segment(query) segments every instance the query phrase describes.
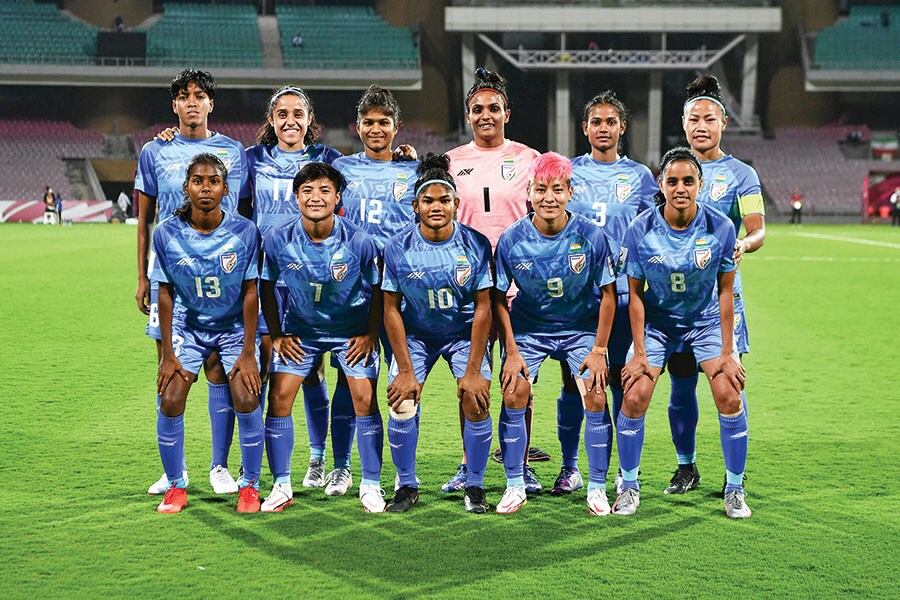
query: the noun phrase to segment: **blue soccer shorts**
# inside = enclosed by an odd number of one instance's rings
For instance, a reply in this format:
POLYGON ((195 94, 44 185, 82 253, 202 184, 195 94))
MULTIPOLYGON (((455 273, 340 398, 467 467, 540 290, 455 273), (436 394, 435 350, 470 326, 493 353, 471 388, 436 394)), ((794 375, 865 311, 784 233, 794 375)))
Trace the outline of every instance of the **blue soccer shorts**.
MULTIPOLYGON (((213 352, 218 351, 221 362, 226 372, 230 372, 243 349, 244 333, 244 327, 240 325, 229 331, 221 332, 193 329, 179 320, 173 323, 172 343, 175 354, 184 369, 196 375, 205 361, 213 352)), ((258 368, 258 340, 255 354, 258 368)))
MULTIPOLYGON (((717 322, 713 324, 676 333, 659 329, 648 323, 645 327, 645 348, 649 366, 663 368, 671 355, 676 352, 681 353, 693 353, 698 365, 708 360, 719 358, 722 353, 721 325, 717 322)), ((634 353, 633 344, 626 359, 630 360, 634 353)))
MULTIPOLYGON (((539 369, 544 360, 548 358, 560 361, 566 361, 573 376, 582 379, 590 379, 590 372, 578 373, 582 363, 592 349, 596 339, 596 333, 574 331, 565 331, 556 333, 545 333, 515 334, 516 345, 526 364, 532 380, 537 378, 539 369)), ((506 353, 504 347, 503 356, 503 362, 505 363, 506 353)))
MULTIPOLYGON (((471 347, 471 340, 423 340, 408 335, 406 340, 417 381, 422 385, 439 358, 443 357, 449 364, 453 376, 458 379, 462 378, 465 374, 469 359, 471 347)), ((482 353, 480 371, 481 375, 487 380, 491 381, 491 363, 487 345, 482 353)), ((388 374, 388 383, 392 382, 399 372, 396 357, 392 357, 388 374)))
POLYGON ((371 352, 367 358, 359 361, 354 366, 350 366, 346 359, 346 353, 348 349, 348 338, 331 338, 327 339, 302 339, 300 345, 305 354, 299 363, 285 362, 277 352, 273 352, 272 373, 286 373, 306 378, 327 352, 332 352, 332 358, 336 357, 341 369, 347 377, 377 379, 380 366, 380 359, 377 347, 371 352), (364 362, 369 363, 364 366, 364 362))

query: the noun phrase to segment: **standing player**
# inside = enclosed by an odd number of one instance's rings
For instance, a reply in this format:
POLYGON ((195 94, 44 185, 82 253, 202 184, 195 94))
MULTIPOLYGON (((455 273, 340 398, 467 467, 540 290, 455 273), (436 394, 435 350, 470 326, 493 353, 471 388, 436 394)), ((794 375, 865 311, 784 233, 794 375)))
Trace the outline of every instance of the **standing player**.
POLYGON ((359 454, 363 476, 359 491, 361 503, 370 513, 384 510, 383 492, 380 487, 381 455, 383 437, 382 420, 377 406, 375 389, 379 363, 377 340, 382 320, 382 303, 377 245, 365 232, 334 213, 346 181, 331 165, 316 162, 304 165, 294 178, 294 190, 301 213, 300 217, 269 231, 264 241, 265 259, 261 285, 263 309, 273 343, 272 383, 269 390, 269 410, 266 422, 266 449, 276 482, 262 506, 263 512, 279 512, 293 501, 293 494, 290 482, 290 465, 294 439, 291 409, 300 385, 327 351, 336 356, 347 378, 356 415, 359 454), (287 288, 282 315, 275 294, 275 284, 280 278, 287 288))
POLYGON ((396 352, 389 369, 388 403, 391 407, 388 432, 392 455, 399 477, 397 495, 387 503, 387 512, 405 512, 418 501, 418 482, 416 478, 416 452, 419 430, 416 414, 425 380, 438 359, 444 356, 457 380, 459 398, 464 412, 463 443, 469 462, 465 487, 465 507, 468 512, 482 514, 490 510, 482 487, 492 438, 492 423, 489 412, 491 371, 487 344, 491 321, 491 247, 486 237, 454 221, 454 214, 459 205, 447 157, 427 154, 421 164, 412 205, 421 222, 398 235, 384 250, 385 329, 396 352))
POLYGON ((627 230, 623 245, 623 254, 631 292, 629 310, 634 341, 628 362, 623 370, 624 399, 616 430, 624 486, 613 507, 613 513, 627 515, 636 513, 640 499, 637 477, 644 437, 644 418, 657 380, 673 351, 691 352, 708 378, 719 416, 721 441, 725 462, 727 481, 724 510, 729 518, 748 518, 752 513, 745 503, 742 482, 747 453, 748 427, 742 400, 745 373, 734 350, 734 307, 733 284, 737 265, 733 255, 736 238, 733 223, 720 211, 696 201, 704 179, 699 161, 688 148, 681 147, 669 151, 663 156, 659 183, 666 202, 661 207, 642 213, 627 230))
MULTIPOLYGON (((638 213, 654 205, 653 197, 659 189, 649 169, 619 153, 621 139, 628 126, 628 112, 621 100, 609 90, 595 96, 585 104, 583 111, 582 130, 591 147, 590 152, 573 159, 573 197, 568 209, 594 221, 606 233, 612 257, 618 256, 625 230, 638 213)), ((563 367, 563 388, 558 404, 558 435, 561 443, 562 467, 551 494, 556 495, 572 492, 582 486, 582 479, 577 467, 579 441, 583 415, 581 399, 565 363, 560 363, 563 367)), ((611 424, 615 423, 622 401, 621 370, 624 364, 627 351, 632 341, 628 316, 628 283, 626 274, 620 272, 617 278, 617 306, 609 343, 609 381, 612 397, 611 424)), ((611 454, 611 444, 606 451, 611 454)))
MULTIPOLYGON (((418 162, 413 159, 415 152, 410 146, 402 145, 395 150, 393 142, 401 124, 400 107, 390 90, 373 84, 362 95, 357 106, 357 129, 364 151, 336 160, 334 165, 346 179, 347 185, 341 199, 347 219, 362 228, 374 239, 380 250, 392 239, 415 223, 413 208, 414 184, 418 162)), ((335 434, 332 424, 335 468, 329 475, 326 493, 330 491, 344 493, 351 486, 350 461, 352 434, 346 438, 347 444, 338 446, 339 439, 335 434)), ((380 338, 385 364, 390 365, 392 354, 388 338, 383 329, 380 338)), ((339 373, 339 386, 344 377, 339 373)))
MULTIPOLYGON (((525 145, 505 138, 505 126, 511 114, 505 78, 479 67, 475 72, 476 80, 467 93, 465 105, 466 118, 473 131, 473 141, 448 151, 460 205, 457 217, 459 222, 472 228, 486 236, 494 249, 502 233, 513 223, 527 213, 527 172, 539 152, 525 145)), ((466 459, 464 455, 456 474, 441 488, 443 492, 463 491, 466 480, 466 459)), ((531 468, 526 465, 525 478, 528 491, 534 493, 542 489, 531 468)), ((529 401, 526 422, 530 437, 532 402, 529 401)), ((460 425, 464 427, 464 414, 460 406, 460 425)))
MULTIPOLYGON (((726 214, 731 221, 738 237, 743 224, 745 237, 736 239, 733 256, 738 266, 744 254, 757 251, 765 242, 765 212, 758 175, 753 168, 725 153, 720 148, 721 138, 728 120, 718 81, 713 76, 700 76, 688 85, 682 119, 683 128, 691 149, 702 165, 705 184, 698 197, 698 202, 712 206, 726 214)), ((669 411, 670 426, 679 464, 665 493, 682 494, 696 487, 701 480, 696 464, 696 433, 699 411, 696 393, 697 377, 696 358, 685 353, 675 353, 668 364, 672 384, 669 411)), ((737 271, 734 284, 734 334, 739 354, 743 355, 750 350, 740 272, 737 271)))
MULTIPOLYGON (((138 220, 137 243, 138 282, 136 296, 138 308, 149 316, 147 335, 156 340, 158 360, 163 356, 157 304, 157 287, 149 282, 148 275, 153 266, 150 250, 150 235, 157 213, 164 220, 183 204, 183 174, 190 159, 200 153, 208 152, 220 158, 229 171, 229 191, 223 199, 223 209, 235 214, 240 198, 249 197, 246 156, 241 143, 208 129, 208 115, 212 112, 217 83, 208 72, 186 68, 171 81, 172 108, 179 120, 179 130, 170 144, 160 139, 149 142, 141 149, 135 183, 138 200, 138 220)), ((234 411, 226 374, 213 353, 204 365, 209 391, 209 410, 212 433, 212 457, 210 469, 210 481, 216 493, 235 493, 239 488, 227 469, 227 460, 234 429, 234 411)), ((163 494, 169 488, 165 474, 147 490, 152 494, 163 494)))
POLYGON ((229 376, 235 411, 238 417, 243 470, 237 508, 238 512, 258 512, 260 507, 258 484, 262 458, 264 427, 258 396, 261 383, 256 360, 256 329, 258 298, 256 288, 259 257, 259 233, 253 223, 236 214, 221 210, 222 199, 228 193, 227 170, 220 158, 204 152, 190 159, 183 189, 189 200, 171 217, 163 220, 153 233, 153 246, 156 256, 152 279, 157 284, 162 350, 158 376, 158 392, 162 398, 157 419, 157 431, 160 453, 169 487, 157 510, 162 513, 178 513, 187 505, 186 482, 183 472, 184 442, 184 412, 187 395, 200 367, 213 352, 217 353, 229 376), (176 298, 183 309, 177 312, 173 309, 176 298))
POLYGON ((616 306, 614 269, 606 237, 590 220, 565 210, 572 195, 571 179, 572 165, 568 159, 551 152, 542 155, 533 162, 529 172, 529 197, 534 213, 519 220, 501 236, 496 253, 497 282, 493 297, 494 312, 505 349, 501 378, 505 410, 501 413, 498 433, 503 449, 507 488, 496 510, 502 514, 516 512, 526 501, 523 463, 526 455, 525 407, 531 396, 532 383, 542 362, 548 357, 567 362, 572 373, 577 375, 586 421, 585 441, 590 471, 587 501, 592 514, 604 515, 610 512, 605 490, 605 479, 609 461, 607 449, 611 441, 609 419, 606 414, 607 344, 616 306), (514 282, 519 292, 508 309, 506 295, 514 282))
MULTIPOLYGON (((319 128, 310 98, 301 88, 288 85, 278 89, 269 98, 264 121, 257 133, 257 144, 247 149, 248 164, 252 194, 252 205, 247 212, 251 213, 264 237, 271 229, 295 220, 300 213, 293 191, 293 179, 300 167, 310 162, 322 162, 330 164, 342 154, 335 149, 316 142, 319 128)), ((328 426, 329 409, 327 386, 323 368, 320 363, 303 382, 304 407, 309 437, 310 457, 307 471, 302 483, 303 487, 322 487, 326 485, 324 452, 328 426)), ((335 448, 345 448, 349 456, 355 424, 352 404, 348 394, 340 394, 340 388, 335 390, 335 398, 342 397, 346 402, 336 401, 332 408, 332 438, 335 448)), ((264 404, 273 344, 263 318, 258 325, 261 336, 261 372, 264 384, 260 402, 264 404)), ((283 306, 284 285, 276 283, 279 300, 283 306)), ((335 461, 342 455, 335 451, 335 461)))

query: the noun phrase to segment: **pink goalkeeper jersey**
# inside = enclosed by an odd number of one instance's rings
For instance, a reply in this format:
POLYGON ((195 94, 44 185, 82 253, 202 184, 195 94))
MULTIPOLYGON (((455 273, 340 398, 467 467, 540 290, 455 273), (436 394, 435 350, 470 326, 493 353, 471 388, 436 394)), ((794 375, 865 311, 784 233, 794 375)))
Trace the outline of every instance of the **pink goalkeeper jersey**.
POLYGON ((494 250, 500 236, 511 224, 526 214, 527 190, 527 178, 530 165, 539 154, 536 150, 515 141, 507 140, 497 148, 482 148, 475 145, 474 141, 451 150, 447 153, 451 160, 450 171, 455 181, 460 202, 457 217, 458 221, 473 228, 488 237, 494 250))

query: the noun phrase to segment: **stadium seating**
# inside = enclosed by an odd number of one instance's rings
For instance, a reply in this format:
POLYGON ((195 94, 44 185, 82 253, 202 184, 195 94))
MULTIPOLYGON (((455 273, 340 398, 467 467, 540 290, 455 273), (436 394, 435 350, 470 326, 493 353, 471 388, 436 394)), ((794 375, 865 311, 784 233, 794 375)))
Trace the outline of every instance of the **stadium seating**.
POLYGON ((864 140, 871 136, 866 126, 830 126, 819 128, 785 128, 776 130, 774 140, 728 136, 723 141, 723 149, 738 158, 753 164, 777 213, 788 214, 791 193, 794 187, 799 188, 807 202, 808 210, 814 214, 827 215, 854 215, 859 213, 863 180, 870 169, 884 169, 884 162, 872 160, 846 159, 840 151, 839 142, 846 140, 850 130, 861 130, 864 140))
POLYGON ((0 120, 0 170, 0 200, 37 200, 46 185, 50 185, 67 200, 75 199, 73 190, 68 180, 66 164, 63 158, 89 158, 102 156, 104 140, 102 134, 92 131, 80 130, 70 123, 53 121, 0 120))
POLYGON ((203 67, 261 68, 263 60, 262 47, 258 26, 256 10, 253 4, 203 4, 167 2, 163 4, 163 17, 146 30, 148 64, 158 66, 191 64, 203 67))
POLYGON ((415 69, 418 65, 418 52, 415 34, 408 29, 392 27, 374 12, 374 8, 359 6, 289 6, 275 5, 285 66, 289 68, 322 69, 415 69), (299 34, 303 37, 303 45, 299 47, 293 46, 293 38, 299 34))
POLYGON ((30 0, 0 0, 0 62, 9 63, 86 63, 96 54, 97 36, 98 28, 89 26, 64 16, 59 12, 54 4, 36 4, 30 0))
POLYGON ((822 29, 816 36, 814 56, 814 62, 817 67, 824 69, 865 70, 894 70, 900 68, 900 5, 875 5, 873 6, 851 6, 848 18, 839 21, 832 26, 822 29))

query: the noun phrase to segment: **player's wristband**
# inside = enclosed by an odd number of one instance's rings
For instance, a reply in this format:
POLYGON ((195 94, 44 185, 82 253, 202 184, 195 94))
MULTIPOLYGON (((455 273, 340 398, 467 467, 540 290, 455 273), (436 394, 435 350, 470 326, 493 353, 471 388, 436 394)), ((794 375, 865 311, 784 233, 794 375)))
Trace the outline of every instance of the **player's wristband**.
POLYGON ((591 353, 596 354, 598 354, 605 357, 607 354, 607 348, 605 347, 594 346, 592 350, 591 349, 591 353))

